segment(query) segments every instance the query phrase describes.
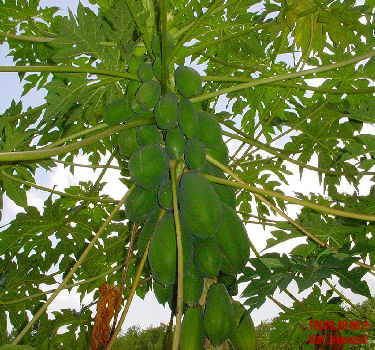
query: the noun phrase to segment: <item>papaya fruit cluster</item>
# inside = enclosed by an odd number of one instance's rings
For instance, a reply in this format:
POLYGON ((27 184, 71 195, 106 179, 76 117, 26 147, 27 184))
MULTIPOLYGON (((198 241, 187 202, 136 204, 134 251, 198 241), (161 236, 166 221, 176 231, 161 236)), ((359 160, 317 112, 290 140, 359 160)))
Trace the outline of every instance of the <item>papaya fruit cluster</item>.
MULTIPOLYGON (((153 287, 156 297, 161 304, 169 303, 170 309, 175 310, 177 277, 177 251, 171 180, 169 168, 170 160, 177 161, 177 192, 183 251, 184 286, 183 290, 184 314, 181 337, 180 349, 188 350, 203 349, 206 336, 215 347, 229 339, 236 350, 254 349, 254 327, 249 314, 241 304, 232 300, 231 296, 238 295, 237 276, 245 266, 249 258, 250 244, 244 225, 236 213, 236 195, 233 187, 212 183, 206 178, 205 174, 226 178, 222 170, 206 161, 207 154, 224 164, 229 164, 228 150, 223 140, 221 127, 214 116, 202 110, 189 99, 202 90, 202 79, 199 73, 190 67, 179 66, 173 74, 176 93, 169 92, 161 95, 160 77, 161 73, 161 51, 159 38, 152 40, 152 47, 155 58, 153 64, 141 57, 132 56, 128 64, 128 71, 138 75, 140 82, 132 82, 128 85, 126 97, 109 105, 104 115, 104 121, 110 125, 140 119, 149 119, 154 123, 122 131, 118 136, 119 154, 129 160, 128 168, 135 187, 125 202, 125 213, 128 220, 142 224, 138 239, 138 253, 141 257, 150 241, 148 262, 153 278, 153 287)), ((172 40, 167 41, 167 53, 173 49, 172 40)))

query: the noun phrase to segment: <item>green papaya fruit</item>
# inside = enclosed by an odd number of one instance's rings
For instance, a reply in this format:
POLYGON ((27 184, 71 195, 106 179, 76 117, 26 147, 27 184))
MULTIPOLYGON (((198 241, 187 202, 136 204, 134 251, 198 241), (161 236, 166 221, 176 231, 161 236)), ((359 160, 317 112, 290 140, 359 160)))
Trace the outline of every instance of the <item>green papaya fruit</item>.
POLYGON ((236 350, 255 350, 256 346, 256 334, 254 325, 250 315, 249 311, 244 308, 240 302, 232 300, 232 305, 234 313, 234 326, 230 337, 230 341, 233 346, 236 350))
POLYGON ((208 148, 213 148, 222 142, 222 131, 220 125, 213 116, 208 113, 200 111, 202 112, 198 112, 198 117, 199 131, 198 129, 199 138, 205 145, 208 148))
POLYGON ((222 203, 222 216, 221 223, 218 229, 215 233, 215 236, 222 252, 229 262, 235 272, 239 274, 249 260, 250 252, 250 244, 247 232, 242 222, 236 213, 231 207, 224 203, 222 203))
POLYGON ((199 238, 195 237, 193 241, 193 247, 194 262, 198 271, 205 277, 210 278, 214 278, 218 275, 221 266, 221 262, 222 256, 219 246, 214 237, 204 238, 199 238))
POLYGON ((171 129, 175 128, 177 120, 178 112, 178 100, 175 95, 171 93, 167 93, 161 97, 154 110, 154 114, 156 122, 159 128, 164 129, 171 129))
MULTIPOLYGON (((161 42, 159 36, 152 38, 152 40, 151 45, 153 53, 157 58, 160 57, 161 57, 161 42)), ((169 55, 172 51, 174 44, 174 40, 172 36, 168 33, 167 33, 166 37, 167 41, 166 44, 167 51, 167 55, 169 55)))
POLYGON ((157 204, 157 190, 155 189, 147 190, 141 187, 136 186, 132 191, 124 203, 125 207, 125 212, 126 216, 130 221, 139 222, 144 222, 150 215, 155 209, 157 204))
POLYGON ((228 165, 229 161, 228 153, 228 149, 225 143, 223 142, 218 143, 215 147, 208 149, 206 149, 206 153, 216 160, 225 165, 228 165))
POLYGON ((179 186, 178 197, 182 220, 189 232, 199 237, 204 238, 214 235, 220 224, 221 218, 221 204, 215 191, 209 181, 203 176, 195 172, 191 171, 183 174, 181 177, 179 186))
POLYGON ((142 62, 137 71, 138 76, 141 81, 144 82, 150 81, 154 78, 154 74, 152 65, 151 64, 146 62, 142 62))
POLYGON ((204 279, 202 275, 198 271, 194 263, 191 263, 188 269, 186 270, 184 275, 183 294, 184 303, 190 306, 197 305, 199 301, 203 291, 204 283, 204 279))
POLYGON ((157 57, 154 62, 153 65, 153 71, 154 75, 158 81, 161 81, 161 58, 159 57, 157 57))
POLYGON ((151 109, 155 107, 160 97, 161 91, 160 83, 152 80, 142 83, 136 93, 136 100, 141 108, 145 110, 151 109))
POLYGON ((160 304, 164 305, 168 302, 170 304, 172 303, 175 286, 176 285, 170 284, 169 284, 165 286, 161 284, 154 280, 153 283, 153 288, 156 298, 160 304))
POLYGON ((142 108, 139 112, 132 116, 132 117, 129 121, 129 122, 131 121, 148 120, 154 120, 153 111, 154 110, 142 110, 142 108))
POLYGON ((229 262, 229 261, 225 255, 222 255, 222 259, 221 272, 227 275, 231 275, 236 273, 233 267, 229 262))
MULTIPOLYGON (((143 111, 145 109, 141 108, 141 107, 138 102, 136 96, 133 96, 133 98, 131 98, 131 108, 133 112, 137 115, 143 111)), ((139 90, 140 86, 139 87, 137 91, 139 90)))
POLYGON ((234 316, 230 297, 224 285, 220 283, 216 283, 211 285, 208 291, 206 301, 203 325, 204 323, 204 329, 206 334, 214 346, 218 346, 228 339, 231 333, 234 323, 234 316))
POLYGON ((184 154, 185 140, 183 135, 179 128, 175 128, 167 131, 165 143, 167 152, 170 158, 173 159, 181 159, 184 154))
POLYGON ((129 163, 129 169, 131 176, 137 185, 147 189, 158 187, 166 177, 169 165, 167 158, 162 148, 156 144, 150 144, 142 147, 134 152, 130 158, 129 163))
POLYGON ((199 124, 198 123, 198 117, 195 108, 193 104, 190 100, 185 98, 181 98, 179 102, 178 117, 178 122, 181 129, 185 136, 189 138, 195 137, 198 133, 199 124))
POLYGON ((156 210, 149 216, 147 220, 142 227, 142 228, 139 234, 137 244, 137 248, 139 257, 142 257, 144 253, 151 236, 155 228, 160 214, 160 210, 156 210))
POLYGON ((157 127, 153 125, 146 125, 139 127, 137 130, 137 140, 140 145, 143 146, 147 144, 160 144, 161 140, 157 127))
POLYGON ((184 97, 189 98, 199 93, 202 87, 202 79, 200 75, 197 71, 192 68, 184 66, 179 66, 175 71, 175 83, 178 90, 184 97))
POLYGON ((140 146, 137 140, 136 133, 137 135, 137 128, 130 128, 132 129, 123 130, 119 132, 118 138, 119 152, 122 157, 124 157, 129 158, 134 152, 136 150, 140 148, 140 146))
POLYGON ((136 74, 138 70, 138 69, 143 62, 143 59, 140 57, 136 56, 132 55, 134 56, 131 56, 128 62, 128 72, 131 73, 136 74))
POLYGON ((186 141, 185 146, 185 159, 186 165, 190 168, 188 169, 200 171, 204 166, 206 162, 206 153, 203 144, 197 139, 195 138, 191 138, 186 141))
POLYGON ((181 327, 180 350, 202 350, 204 347, 204 342, 203 319, 203 313, 200 306, 196 307, 192 307, 186 310, 181 327))
POLYGON ((235 275, 228 275, 220 273, 218 277, 217 276, 217 281, 224 284, 230 296, 236 296, 238 293, 238 285, 237 280, 235 275))
MULTIPOLYGON (((218 195, 220 201, 225 203, 234 209, 236 209, 236 194, 235 189, 234 187, 216 183, 212 183, 213 187, 218 195)), ((220 169, 213 165, 208 162, 206 162, 202 170, 203 173, 226 179, 225 175, 220 169)))
POLYGON ((193 247, 192 236, 186 229, 182 223, 180 223, 181 225, 181 234, 183 253, 183 269, 184 273, 188 270, 193 263, 193 247))
POLYGON ((158 200, 161 207, 166 210, 172 210, 173 208, 172 189, 171 181, 168 179, 159 186, 158 195, 158 200))
POLYGON ((176 241, 175 228, 173 214, 167 213, 157 224, 151 238, 148 260, 152 273, 154 279, 162 285, 174 284, 176 277, 176 266, 177 260, 176 241))
POLYGON ((130 107, 130 101, 126 98, 122 98, 117 100, 116 100, 109 105, 108 106, 105 111, 103 115, 103 122, 109 125, 115 125, 126 121, 131 117, 133 113, 130 107))

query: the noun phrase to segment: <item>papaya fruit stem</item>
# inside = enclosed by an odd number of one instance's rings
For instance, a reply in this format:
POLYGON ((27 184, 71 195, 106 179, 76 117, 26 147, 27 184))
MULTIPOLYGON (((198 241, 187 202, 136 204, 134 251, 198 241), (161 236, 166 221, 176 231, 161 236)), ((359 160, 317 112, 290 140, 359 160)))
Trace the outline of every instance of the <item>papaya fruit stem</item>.
POLYGON ((172 350, 178 350, 179 346, 180 337, 181 331, 181 325, 183 302, 183 252, 180 221, 179 217, 178 208, 177 190, 176 171, 176 160, 170 160, 170 168, 172 188, 173 208, 175 224, 177 251, 178 258, 177 267, 177 302, 176 309, 177 307, 176 324, 175 332, 174 336, 172 350))
POLYGON ((126 200, 132 191, 135 186, 132 186, 123 197, 115 207, 105 221, 101 226, 97 232, 77 261, 69 272, 60 284, 58 288, 54 291, 50 298, 44 303, 31 320, 18 335, 11 344, 16 345, 20 342, 23 337, 46 310, 53 301, 71 278, 72 278, 75 272, 81 265, 87 256, 89 252, 111 221, 115 215, 119 210, 126 200))
POLYGON ((47 149, 45 148, 34 151, 14 152, 10 152, 0 153, 0 162, 11 162, 28 161, 44 159, 52 157, 58 155, 65 154, 76 150, 94 143, 120 131, 142 125, 146 125, 155 123, 151 120, 139 120, 137 121, 131 122, 121 125, 117 125, 113 127, 107 129, 102 132, 86 138, 81 141, 79 141, 64 146, 47 149))
POLYGON ((357 213, 333 208, 319 205, 305 200, 301 200, 293 197, 287 196, 275 191, 259 188, 255 186, 250 185, 245 182, 234 172, 224 165, 213 158, 207 154, 207 160, 218 167, 225 172, 232 176, 236 181, 232 181, 205 174, 203 175, 210 181, 248 190, 253 193, 259 195, 267 195, 287 201, 291 203, 299 205, 310 208, 317 211, 326 213, 331 215, 338 216, 353 218, 366 221, 375 221, 375 215, 357 213))

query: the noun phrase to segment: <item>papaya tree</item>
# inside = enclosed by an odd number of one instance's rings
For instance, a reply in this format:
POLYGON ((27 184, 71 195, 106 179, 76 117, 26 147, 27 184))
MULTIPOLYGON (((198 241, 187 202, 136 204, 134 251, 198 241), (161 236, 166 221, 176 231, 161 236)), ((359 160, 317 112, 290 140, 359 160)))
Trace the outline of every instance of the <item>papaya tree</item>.
MULTIPOLYGON (((271 340, 286 339, 296 348, 303 348, 318 332, 310 327, 311 321, 352 319, 341 304, 354 305, 342 287, 370 300, 372 292, 363 277, 373 278, 375 267, 375 201, 373 184, 375 172, 374 1, 309 0, 253 1, 240 0, 138 1, 90 0, 90 6, 79 3, 76 12, 61 13, 58 8, 35 0, 0 0, 0 41, 14 64, 0 67, 0 72, 17 73, 25 97, 37 88, 46 91, 45 103, 32 108, 20 101, 11 103, 0 117, 1 140, 0 169, 1 193, 20 208, 15 218, 0 229, 0 343, 3 349, 111 349, 124 323, 135 293, 141 297, 151 290, 161 304, 168 304, 172 314, 166 335, 158 341, 158 349, 255 349, 256 338, 250 312, 270 300, 282 309, 270 334, 271 340), (97 170, 95 179, 88 178, 59 191, 44 185, 42 173, 52 174, 61 165, 73 175, 83 167, 97 170), (85 306, 80 311, 66 309, 47 314, 48 308, 62 290, 77 287, 81 298, 94 291, 93 307, 85 306), (27 203, 33 188, 49 193, 41 209, 27 203), (120 181, 117 199, 104 193, 107 181, 120 181), (254 242, 266 233, 271 234, 264 251, 259 252, 254 242), (280 253, 279 243, 297 242, 288 253, 280 253), (280 290, 292 300, 288 307, 275 296, 280 290), (290 289, 293 282, 305 296, 301 297, 290 289), (314 192, 310 182, 317 180, 321 190, 314 192), (297 192, 297 181, 308 191, 297 192), (108 170, 116 174, 103 181, 108 170)), ((364 332, 342 328, 339 336, 363 338, 364 332)))

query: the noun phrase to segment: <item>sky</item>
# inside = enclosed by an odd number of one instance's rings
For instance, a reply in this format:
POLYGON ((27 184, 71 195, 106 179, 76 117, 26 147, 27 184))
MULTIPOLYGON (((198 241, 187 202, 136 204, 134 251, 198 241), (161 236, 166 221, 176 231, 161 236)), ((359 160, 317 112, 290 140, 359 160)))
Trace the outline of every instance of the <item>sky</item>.
MULTIPOLYGON (((161 322, 168 323, 171 310, 158 304, 152 292, 149 292, 144 301, 137 297, 133 301, 123 328, 123 330, 133 325, 140 325, 143 329, 151 325, 156 326, 161 322)), ((86 168, 81 168, 73 175, 60 164, 52 173, 47 173, 43 170, 37 170, 36 182, 44 186, 61 190, 80 181, 95 180, 99 174, 100 170, 96 172, 86 168)), ((293 195, 293 191, 307 194, 311 192, 322 193, 322 188, 319 184, 317 173, 306 169, 301 179, 299 177, 299 170, 297 166, 288 164, 288 168, 296 175, 287 176, 289 183, 293 183, 293 187, 287 187, 283 188, 286 194, 293 195)), ((2 91, 0 98, 0 114, 8 107, 13 99, 19 101, 21 97, 22 89, 20 85, 17 73, 0 73, 0 86, 7 86, 2 91)), ((70 293, 65 290, 61 292, 48 309, 49 314, 53 311, 68 307, 78 310, 82 307, 75 287, 70 293)), ((103 191, 116 199, 120 199, 126 189, 118 179, 118 171, 109 169, 103 180, 108 182, 103 191)), ((271 236, 269 228, 265 232, 261 226, 248 224, 246 228, 251 239, 258 251, 262 251, 266 247, 266 242, 271 236)), ((267 301, 261 308, 253 311, 251 315, 256 325, 262 321, 270 319, 277 315, 280 310, 273 302, 267 301)), ((43 89, 38 91, 34 89, 22 98, 25 110, 28 106, 35 107, 43 104, 46 91, 43 89)), ((1 226, 14 218, 16 214, 23 210, 5 197, 3 215, 1 226)), ((28 194, 28 203, 42 210, 44 201, 49 194, 39 190, 31 189, 28 194)), ((288 252, 297 244, 307 240, 304 238, 299 238, 279 245, 268 251, 288 252)), ((6 57, 8 50, 7 44, 2 44, 0 48, 0 65, 13 65, 11 58, 6 57)), ((291 299, 283 293, 276 293, 274 297, 287 306, 293 305, 291 299)), ((340 287, 339 289, 354 302, 359 302, 365 299, 340 287)), ((65 9, 61 11, 65 14, 68 6, 74 11, 78 4, 78 0, 69 0, 62 3, 65 9)), ((309 294, 309 289, 301 294, 297 294, 297 286, 292 283, 289 289, 298 299, 309 294)), ((226 99, 222 97, 216 111, 225 110, 232 111, 226 108, 226 99)), ((43 0, 40 4, 51 6, 58 3, 61 8, 61 1, 53 0, 43 0)), ((288 216, 295 217, 299 207, 291 206, 288 212, 288 216)), ((353 189, 347 183, 343 182, 340 188, 350 193, 353 189)), ((368 184, 364 183, 360 188, 360 193, 367 194, 369 189, 368 184)), ((190 64, 201 72, 204 66, 199 66, 187 59, 186 64, 190 64)), ((83 305, 89 304, 92 300, 92 293, 83 299, 83 305)), ((366 278, 371 281, 373 294, 375 289, 375 282, 373 277, 368 274, 366 278)), ((83 157, 75 159, 76 163, 87 163, 87 158, 83 157)), ((311 80, 311 85, 317 86, 322 83, 317 80, 311 80)), ((82 1, 83 5, 88 5, 88 1, 82 1)), ((274 146, 282 147, 281 143, 274 146)), ((285 143, 285 139, 279 142, 285 143)), ((238 145, 232 144, 233 148, 238 145)), ((370 132, 374 133, 373 128, 370 132)))

